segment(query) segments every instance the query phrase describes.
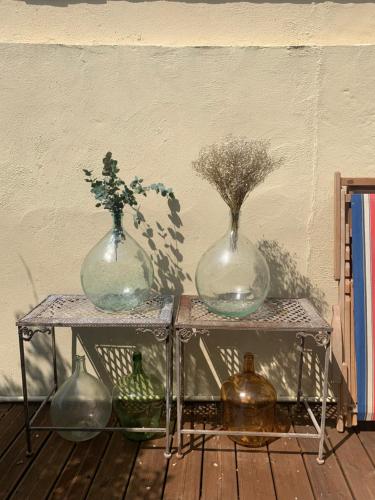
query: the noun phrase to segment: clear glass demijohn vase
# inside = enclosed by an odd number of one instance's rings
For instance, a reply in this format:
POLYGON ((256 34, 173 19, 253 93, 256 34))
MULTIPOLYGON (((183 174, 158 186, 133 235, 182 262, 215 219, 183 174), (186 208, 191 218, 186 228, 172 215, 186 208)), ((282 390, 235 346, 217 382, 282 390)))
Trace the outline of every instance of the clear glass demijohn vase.
POLYGON ((225 235, 204 253, 198 264, 195 276, 196 288, 201 299, 211 311, 221 315, 232 317, 243 317, 256 311, 264 301, 269 290, 270 276, 268 265, 264 257, 254 244, 239 232, 240 213, 230 212, 230 221, 229 228, 225 235))
POLYGON ((85 356, 76 356, 76 363, 74 373, 61 386, 52 399, 50 410, 52 424, 57 427, 75 427, 79 429, 89 429, 87 430, 80 430, 58 431, 61 436, 66 439, 72 441, 86 441, 96 436, 100 431, 89 431, 90 428, 106 427, 112 412, 112 399, 110 393, 104 384, 98 379, 86 371, 85 356))
POLYGON ((122 212, 113 212, 113 227, 93 248, 86 257, 81 267, 81 283, 85 294, 96 307, 101 310, 114 313, 133 309, 139 306, 149 298, 154 277, 151 259, 138 243, 124 230, 122 222, 122 212))

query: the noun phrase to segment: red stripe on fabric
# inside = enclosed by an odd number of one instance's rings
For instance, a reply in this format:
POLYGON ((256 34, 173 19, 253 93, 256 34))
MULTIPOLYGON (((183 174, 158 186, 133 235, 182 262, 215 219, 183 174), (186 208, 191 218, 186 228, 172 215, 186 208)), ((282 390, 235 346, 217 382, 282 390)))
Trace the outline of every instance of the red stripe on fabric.
MULTIPOLYGON (((370 199, 369 207, 370 209, 370 240, 371 262, 371 276, 372 298, 372 346, 368 346, 368 353, 372 351, 373 369, 372 380, 373 388, 375 388, 375 194, 372 193, 369 195, 370 199)), ((373 408, 371 409, 372 419, 375 420, 375 396, 373 399, 373 408)))

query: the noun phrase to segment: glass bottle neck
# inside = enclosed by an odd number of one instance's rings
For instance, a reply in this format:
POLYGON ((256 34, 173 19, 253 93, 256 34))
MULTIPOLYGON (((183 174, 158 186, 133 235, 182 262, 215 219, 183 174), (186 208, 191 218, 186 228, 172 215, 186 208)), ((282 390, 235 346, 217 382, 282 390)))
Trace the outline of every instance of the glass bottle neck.
POLYGON ((246 353, 244 356, 244 362, 243 369, 244 373, 253 373, 254 371, 254 355, 251 353, 246 353))
POLYGON ((229 228, 230 238, 230 244, 232 251, 236 250, 237 248, 238 236, 239 228, 240 216, 240 212, 237 212, 230 210, 230 224, 229 228))
POLYGON ((122 211, 114 211, 113 213, 112 211, 113 231, 118 234, 123 234, 123 215, 122 211))
POLYGON ((134 352, 133 355, 133 374, 137 375, 142 374, 143 374, 142 359, 142 354, 139 352, 134 352))
POLYGON ((78 374, 84 372, 86 372, 85 356, 82 356, 76 355, 75 360, 75 372, 78 374))

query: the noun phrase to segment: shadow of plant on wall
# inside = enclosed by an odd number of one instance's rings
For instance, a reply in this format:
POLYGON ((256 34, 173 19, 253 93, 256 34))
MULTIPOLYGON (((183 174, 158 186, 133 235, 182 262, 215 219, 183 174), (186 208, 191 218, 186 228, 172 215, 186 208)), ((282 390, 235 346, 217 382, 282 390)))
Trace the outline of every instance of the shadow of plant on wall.
POLYGON ((271 278, 270 289, 268 296, 275 298, 308 298, 320 313, 324 315, 327 311, 328 305, 324 292, 317 287, 310 279, 302 274, 298 269, 296 260, 290 252, 284 248, 275 240, 262 240, 258 242, 258 247, 265 258, 269 266, 271 278))
POLYGON ((179 199, 168 199, 169 212, 168 217, 170 224, 164 227, 159 221, 152 225, 146 221, 142 213, 140 214, 141 222, 142 236, 146 239, 148 252, 150 253, 154 268, 155 276, 154 286, 159 293, 170 293, 178 296, 184 292, 184 284, 185 280, 192 281, 191 276, 183 270, 182 264, 183 260, 183 255, 181 251, 181 246, 184 242, 184 237, 181 231, 183 224, 180 215, 181 208, 179 199), (158 242, 162 242, 162 247, 158 242))

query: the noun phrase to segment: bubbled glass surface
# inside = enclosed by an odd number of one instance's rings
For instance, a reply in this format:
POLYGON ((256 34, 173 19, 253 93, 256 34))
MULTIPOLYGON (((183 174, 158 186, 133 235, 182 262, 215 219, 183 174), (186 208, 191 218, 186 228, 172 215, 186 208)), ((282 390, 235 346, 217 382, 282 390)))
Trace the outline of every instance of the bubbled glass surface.
MULTIPOLYGON (((277 398, 275 389, 267 379, 260 375, 254 372, 254 359, 252 353, 246 353, 244 357, 244 363, 243 372, 235 374, 221 386, 221 398, 223 405, 223 423, 225 428, 231 431, 270 432, 275 431, 276 419, 276 402, 277 398)), ((234 441, 242 445, 255 447, 262 446, 267 442, 268 438, 253 436, 228 436, 234 441)))
MULTIPOLYGON (((105 427, 107 424, 111 415, 112 407, 111 395, 105 385, 99 380, 86 371, 84 356, 76 356, 76 365, 74 373, 63 383, 54 396, 50 408, 51 419, 53 426, 64 427, 75 427, 89 429, 92 427, 105 427)), ((71 441, 86 441, 96 436, 100 431, 89 431, 72 430, 68 431, 56 431, 64 438, 71 441)))
POLYGON ((151 259, 138 243, 123 229, 121 215, 114 214, 114 222, 113 227, 86 256, 81 269, 81 282, 84 293, 98 309, 113 313, 132 309, 139 306, 149 298, 154 276, 151 259))
MULTIPOLYGON (((164 395, 165 393, 163 385, 154 377, 145 373, 142 365, 142 356, 140 352, 136 351, 133 355, 133 372, 123 377, 119 383, 113 388, 113 406, 121 426, 124 427, 160 427, 160 419, 165 400, 164 395)), ((156 435, 151 432, 137 433, 124 431, 124 435, 130 440, 141 441, 150 439, 156 435)))
POLYGON ((270 276, 268 265, 262 254, 253 243, 238 231, 238 224, 239 216, 235 221, 231 215, 229 231, 204 253, 199 262, 196 270, 195 279, 197 291, 201 299, 211 311, 221 315, 232 317, 243 317, 257 310, 264 301, 269 290, 270 276))

